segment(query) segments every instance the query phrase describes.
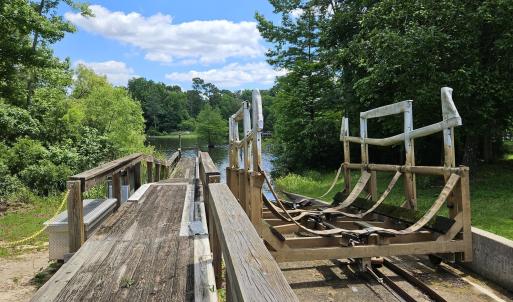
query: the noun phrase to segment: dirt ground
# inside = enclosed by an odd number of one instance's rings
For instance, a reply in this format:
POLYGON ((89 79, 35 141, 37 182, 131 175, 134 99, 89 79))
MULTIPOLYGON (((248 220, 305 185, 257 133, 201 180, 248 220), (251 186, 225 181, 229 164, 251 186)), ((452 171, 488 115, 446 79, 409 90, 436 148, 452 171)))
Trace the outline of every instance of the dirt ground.
POLYGON ((37 273, 49 266, 47 249, 42 251, 35 251, 11 258, 0 258, 0 302, 9 301, 9 302, 28 301, 30 299, 37 289, 36 285, 31 281, 37 273))

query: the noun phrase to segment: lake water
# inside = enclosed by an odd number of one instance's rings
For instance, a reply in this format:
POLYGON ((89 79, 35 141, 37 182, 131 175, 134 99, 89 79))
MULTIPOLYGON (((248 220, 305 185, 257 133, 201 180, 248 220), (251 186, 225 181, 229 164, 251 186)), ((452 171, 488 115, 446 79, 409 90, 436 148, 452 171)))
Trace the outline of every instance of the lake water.
MULTIPOLYGON (((196 154, 198 146, 203 151, 209 152, 210 155, 214 163, 218 168, 221 174, 221 181, 226 183, 226 168, 228 165, 228 145, 219 145, 214 148, 210 148, 205 144, 198 143, 198 139, 184 137, 182 140, 182 156, 189 157, 194 157, 196 154)), ((177 137, 160 137, 149 137, 148 142, 154 146, 156 150, 166 154, 168 157, 178 150, 179 146, 179 141, 177 137)), ((273 156, 269 150, 269 144, 266 149, 264 146, 262 149, 262 166, 269 177, 273 169, 273 163, 272 165, 273 156)))

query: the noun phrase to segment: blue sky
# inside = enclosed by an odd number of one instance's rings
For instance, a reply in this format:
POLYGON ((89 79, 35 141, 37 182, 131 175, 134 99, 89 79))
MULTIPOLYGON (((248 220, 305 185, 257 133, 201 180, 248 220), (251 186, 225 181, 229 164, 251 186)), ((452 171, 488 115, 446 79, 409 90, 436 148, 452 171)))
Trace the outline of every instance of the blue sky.
POLYGON ((246 1, 226 0, 203 0, 175 1, 167 0, 131 1, 113 0, 115 1, 91 1, 90 5, 96 17, 86 18, 63 5, 60 9, 60 13, 77 27, 78 31, 68 35, 54 46, 55 54, 61 58, 70 57, 74 64, 84 64, 104 75, 115 85, 125 85, 129 78, 139 76, 169 84, 176 84, 186 89, 190 89, 192 77, 199 76, 221 88, 234 90, 244 88, 266 88, 272 86, 275 76, 285 72, 275 70, 265 62, 265 51, 269 46, 258 33, 254 17, 256 10, 272 20, 278 20, 267 0, 246 1))

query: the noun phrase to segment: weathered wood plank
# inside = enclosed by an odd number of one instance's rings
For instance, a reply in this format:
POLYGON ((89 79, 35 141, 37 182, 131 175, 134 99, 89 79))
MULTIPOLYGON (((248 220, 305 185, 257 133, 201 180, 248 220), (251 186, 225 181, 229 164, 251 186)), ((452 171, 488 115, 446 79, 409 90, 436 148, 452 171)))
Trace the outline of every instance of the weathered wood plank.
POLYGON ((235 301, 299 301, 276 263, 252 225, 249 219, 229 189, 225 184, 209 184, 211 199, 210 204, 217 232, 225 259, 226 269, 235 301))
POLYGON ((137 201, 123 204, 78 251, 34 296, 33 301, 112 301, 116 300, 135 301, 192 301, 194 297, 194 269, 193 262, 194 250, 193 237, 179 237, 182 212, 189 183, 174 183, 172 184, 151 184, 137 201))

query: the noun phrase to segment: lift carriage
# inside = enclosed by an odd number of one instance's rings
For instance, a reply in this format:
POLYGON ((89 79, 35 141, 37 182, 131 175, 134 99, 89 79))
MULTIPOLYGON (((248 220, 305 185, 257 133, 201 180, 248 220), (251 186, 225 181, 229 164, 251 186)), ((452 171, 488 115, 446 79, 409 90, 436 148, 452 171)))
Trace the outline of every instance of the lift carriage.
POLYGON ((251 107, 247 101, 229 120, 230 132, 229 165, 227 169, 227 182, 230 189, 238 200, 275 259, 279 262, 350 258, 355 259, 365 267, 372 257, 424 254, 433 255, 442 254, 456 255, 459 260, 471 262, 472 254, 469 186, 469 168, 463 166, 455 167, 454 136, 454 127, 461 126, 462 121, 452 99, 452 89, 444 86, 441 90, 441 97, 443 118, 441 122, 415 129, 413 128, 412 101, 399 102, 360 113, 360 136, 349 136, 349 120, 343 117, 340 137, 344 152, 344 161, 336 177, 343 171, 344 189, 335 196, 334 203, 330 205, 314 198, 287 193, 292 202, 282 200, 275 192, 268 177, 261 167, 261 139, 263 124, 261 98, 258 91, 253 92, 251 107), (414 156, 414 139, 443 132, 444 152, 444 166, 416 166, 414 156), (444 178, 445 183, 440 193, 426 212, 421 214, 417 209, 416 186, 416 175, 437 175, 444 178), (402 113, 404 117, 404 132, 391 137, 378 139, 368 137, 367 124, 369 119, 384 117, 402 113), (404 143, 405 151, 404 165, 373 164, 369 159, 368 145, 389 146, 404 143), (383 203, 402 177, 404 185, 405 203, 401 206, 394 206, 383 203), (393 173, 392 179, 382 194, 378 195, 377 180, 378 173, 393 173), (361 144, 361 163, 350 163, 350 143, 361 144), (275 200, 269 200, 261 193, 264 185, 269 186, 275 200), (351 187, 351 170, 360 170, 360 179, 351 187), (445 204, 448 209, 448 217, 436 215, 445 204), (243 123, 243 138, 239 138, 239 122, 243 123))

